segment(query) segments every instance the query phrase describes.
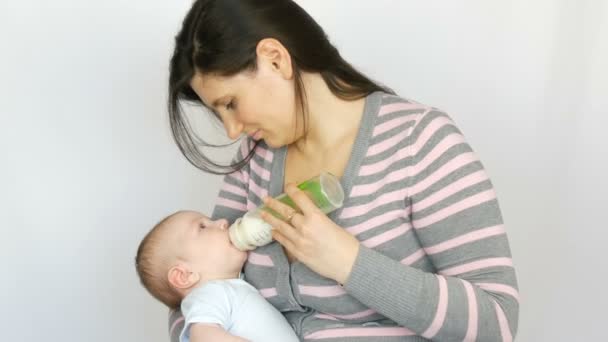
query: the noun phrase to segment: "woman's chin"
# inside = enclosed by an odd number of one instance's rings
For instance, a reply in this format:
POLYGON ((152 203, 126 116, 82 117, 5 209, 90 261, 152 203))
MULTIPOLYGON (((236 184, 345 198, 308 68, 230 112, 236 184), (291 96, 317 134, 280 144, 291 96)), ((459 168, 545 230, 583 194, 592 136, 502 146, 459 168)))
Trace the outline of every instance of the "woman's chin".
POLYGON ((284 146, 288 145, 288 143, 282 140, 272 137, 265 137, 262 139, 268 147, 275 149, 280 148, 284 146))
POLYGON ((271 148, 276 148, 281 147, 274 139, 266 137, 265 137, 262 139, 267 146, 271 148))

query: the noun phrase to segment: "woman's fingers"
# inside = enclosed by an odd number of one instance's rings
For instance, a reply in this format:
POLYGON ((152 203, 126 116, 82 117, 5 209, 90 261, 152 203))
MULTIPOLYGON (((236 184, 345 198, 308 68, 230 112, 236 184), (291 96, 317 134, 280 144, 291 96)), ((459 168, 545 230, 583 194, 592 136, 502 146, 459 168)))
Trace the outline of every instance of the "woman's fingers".
MULTIPOLYGON (((304 216, 318 212, 319 210, 314 203, 308 196, 308 195, 291 183, 286 186, 286 193, 296 206, 304 215, 304 216)), ((295 214, 297 214, 297 210, 271 197, 266 197, 264 200, 264 204, 277 213, 286 221, 291 223, 292 220, 295 214)))
POLYGON ((293 253, 297 252, 295 244, 278 230, 273 230, 272 233, 273 238, 280 244, 283 246, 289 251, 293 253))
POLYGON ((296 213, 295 209, 275 199, 267 196, 264 200, 264 204, 277 213, 287 222, 291 221, 291 220, 296 213))
POLYGON ((299 235, 295 229, 290 225, 284 221, 275 217, 275 216, 267 212, 261 211, 261 218, 273 227, 273 233, 274 235, 274 230, 278 231, 284 237, 294 243, 298 240, 299 235))
POLYGON ((304 215, 308 215, 316 212, 319 210, 309 197, 303 191, 298 188, 293 184, 288 184, 285 189, 287 194, 293 201, 296 205, 301 210, 304 215))

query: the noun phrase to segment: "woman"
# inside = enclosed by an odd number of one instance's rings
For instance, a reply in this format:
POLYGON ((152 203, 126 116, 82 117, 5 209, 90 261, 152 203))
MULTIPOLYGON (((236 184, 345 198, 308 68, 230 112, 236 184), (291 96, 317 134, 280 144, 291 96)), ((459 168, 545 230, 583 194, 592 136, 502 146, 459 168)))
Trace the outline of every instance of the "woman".
MULTIPOLYGON (((264 218, 275 227, 273 243, 251 252, 244 270, 245 278, 284 314, 302 340, 361 341, 511 341, 516 332, 519 306, 516 278, 497 200, 491 183, 482 166, 450 118, 437 109, 400 98, 354 69, 343 59, 314 20, 292 0, 198 0, 185 17, 171 62, 169 111, 175 141, 191 163, 208 173, 227 174, 212 217, 233 220, 265 202, 289 219, 283 221, 269 217, 264 218), (222 166, 203 154, 180 109, 182 99, 202 105, 222 123, 231 140, 247 134, 232 165, 222 166), (346 194, 344 207, 326 217, 293 185, 316 175, 326 170, 340 177, 346 194), (302 211, 296 212, 268 198, 285 191, 292 196, 302 211)), ((180 330, 180 312, 174 312, 169 320, 174 342, 180 330)))

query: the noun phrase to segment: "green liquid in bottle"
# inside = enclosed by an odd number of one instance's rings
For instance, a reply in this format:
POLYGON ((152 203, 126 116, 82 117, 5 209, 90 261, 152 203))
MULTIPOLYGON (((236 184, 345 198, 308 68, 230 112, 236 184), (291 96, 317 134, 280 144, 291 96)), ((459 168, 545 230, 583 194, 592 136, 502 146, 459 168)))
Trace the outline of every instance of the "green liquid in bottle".
MULTIPOLYGON (((343 191, 337 178, 329 173, 326 173, 321 175, 300 183, 297 187, 305 193, 321 211, 326 214, 342 206, 342 202, 344 197, 343 191), (335 197, 332 201, 328 196, 328 189, 324 189, 323 183, 329 184, 332 188, 335 197)), ((288 195, 283 193, 274 199, 298 211, 299 209, 293 200, 288 195)), ((264 210, 276 217, 284 220, 287 219, 267 206, 263 205, 258 210, 264 210)))

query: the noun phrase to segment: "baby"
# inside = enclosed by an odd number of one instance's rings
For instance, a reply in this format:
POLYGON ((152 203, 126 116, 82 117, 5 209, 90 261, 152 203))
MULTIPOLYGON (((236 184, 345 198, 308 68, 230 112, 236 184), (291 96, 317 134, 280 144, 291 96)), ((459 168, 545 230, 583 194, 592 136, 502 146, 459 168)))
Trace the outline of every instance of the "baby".
POLYGON ((185 318, 185 325, 180 337, 180 342, 217 341, 274 341, 281 342, 298 341, 296 335, 280 312, 264 299, 255 288, 240 278, 240 272, 247 257, 247 252, 240 251, 233 246, 228 236, 228 223, 225 219, 213 221, 198 212, 188 211, 180 211, 165 218, 148 233, 139 245, 136 258, 136 268, 142 284, 153 296, 171 308, 180 307, 185 318))

